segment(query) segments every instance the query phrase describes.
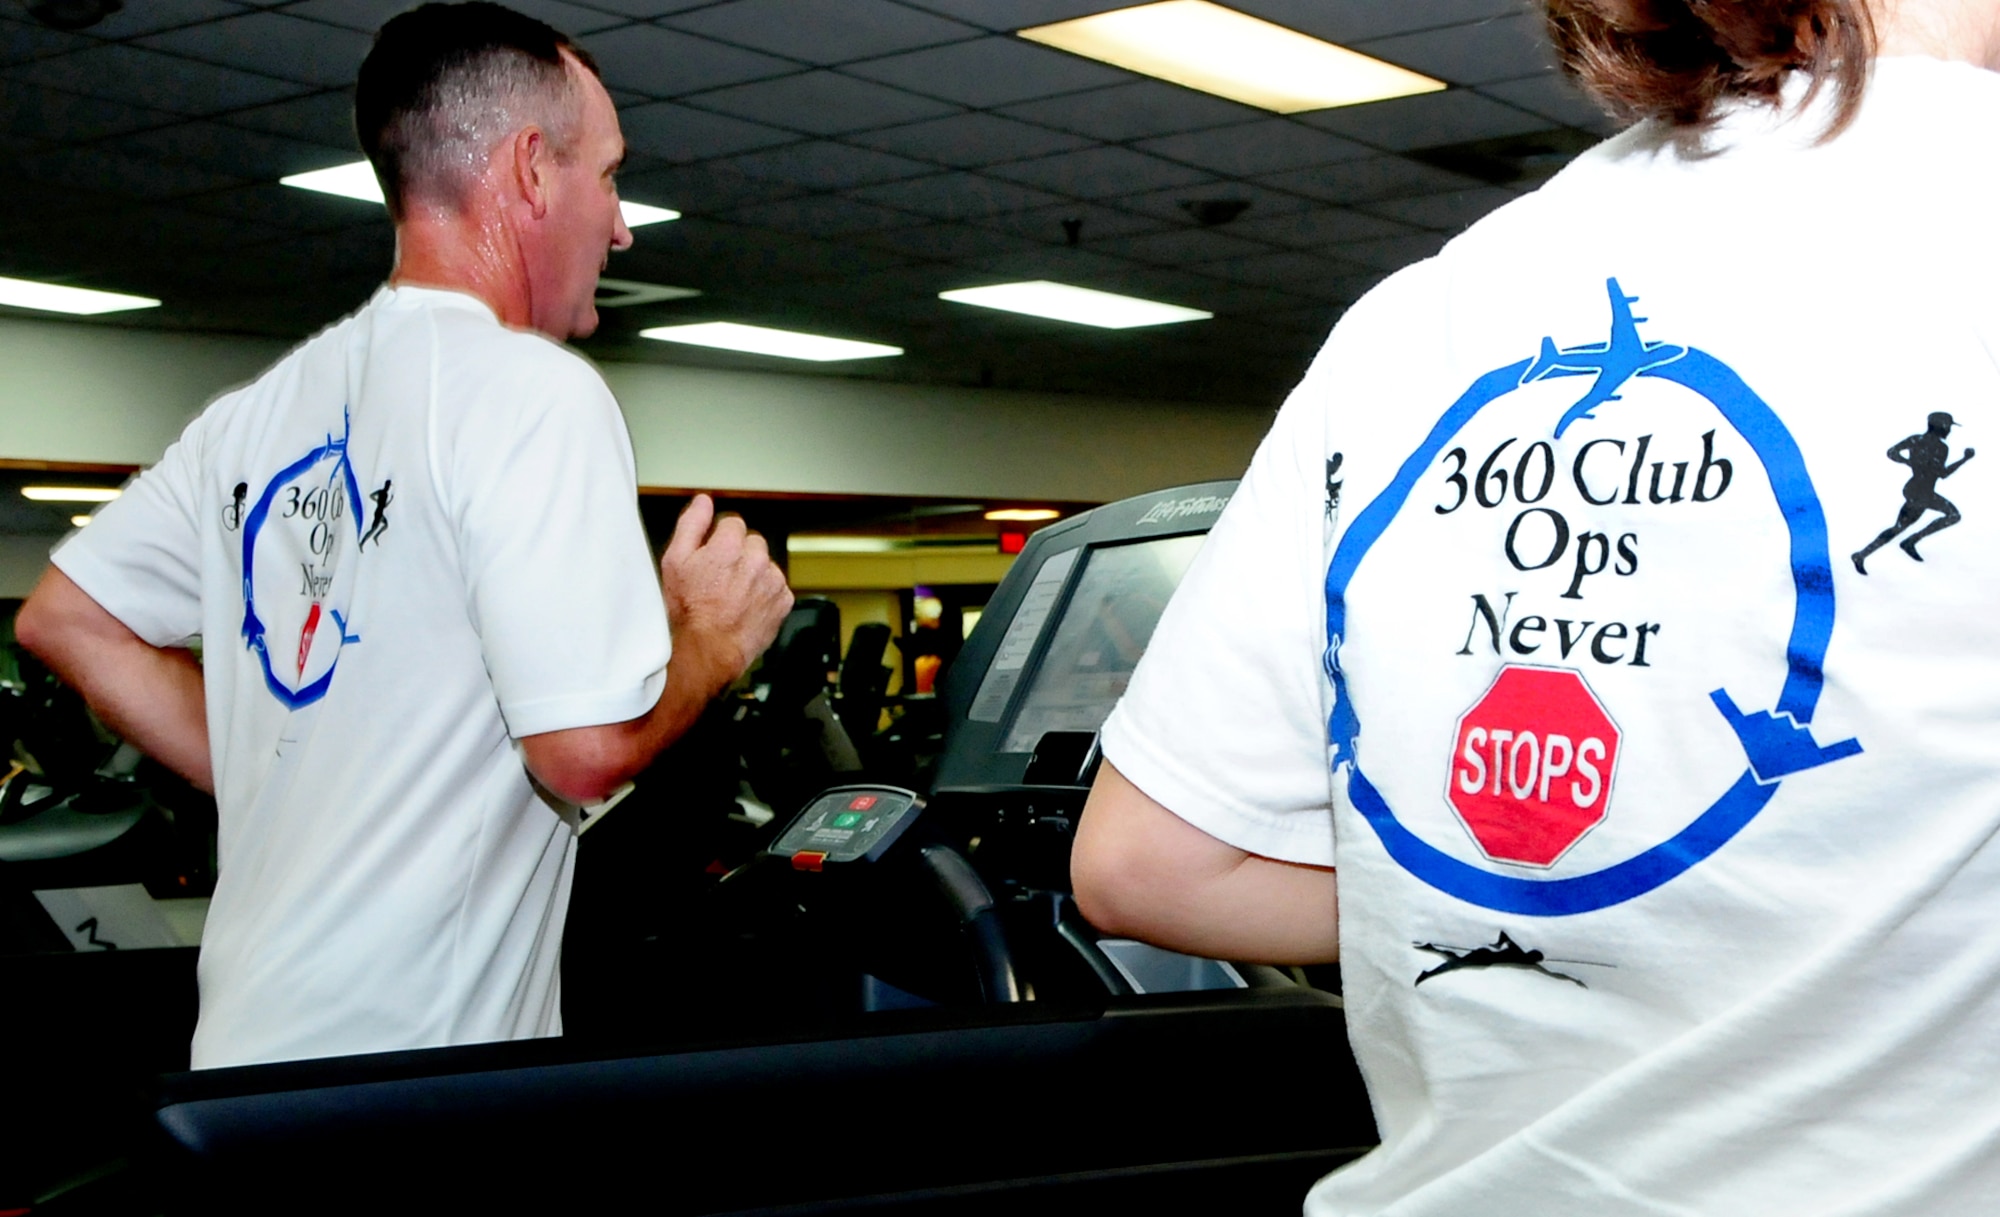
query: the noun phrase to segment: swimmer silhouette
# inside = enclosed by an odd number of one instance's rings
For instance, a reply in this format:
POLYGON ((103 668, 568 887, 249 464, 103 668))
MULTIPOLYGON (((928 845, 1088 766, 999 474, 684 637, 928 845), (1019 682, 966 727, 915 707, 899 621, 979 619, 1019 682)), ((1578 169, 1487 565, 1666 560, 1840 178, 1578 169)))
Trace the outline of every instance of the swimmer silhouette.
POLYGON ((378 539, 387 527, 386 508, 393 499, 391 490, 392 480, 385 479, 383 486, 379 490, 369 493, 369 497, 375 505, 374 513, 369 528, 357 544, 357 552, 365 547, 369 541, 378 539))
POLYGON ((1949 412, 1930 413, 1927 432, 1901 440, 1885 453, 1890 460, 1910 466, 1911 475, 1902 492, 1905 502, 1894 523, 1851 558, 1858 572, 1866 576, 1865 558, 1914 524, 1927 511, 1941 512, 1941 517, 1899 543, 1901 548, 1914 560, 1923 561, 1915 546, 1921 539, 1961 521, 1959 509, 1937 493, 1936 483, 1952 474, 1976 454, 1969 446, 1957 462, 1950 462, 1946 436, 1955 424, 1949 412))
MULTIPOLYGON (((1416 977, 1414 985, 1419 985, 1436 976, 1466 968, 1478 968, 1500 966, 1524 968, 1583 987, 1588 987, 1579 979, 1543 966, 1547 958, 1539 949, 1524 949, 1502 930, 1491 947, 1455 948, 1432 943, 1412 943, 1415 948, 1443 957, 1446 961, 1416 977)), ((1557 962, 1580 963, 1585 961, 1564 960, 1557 962)))

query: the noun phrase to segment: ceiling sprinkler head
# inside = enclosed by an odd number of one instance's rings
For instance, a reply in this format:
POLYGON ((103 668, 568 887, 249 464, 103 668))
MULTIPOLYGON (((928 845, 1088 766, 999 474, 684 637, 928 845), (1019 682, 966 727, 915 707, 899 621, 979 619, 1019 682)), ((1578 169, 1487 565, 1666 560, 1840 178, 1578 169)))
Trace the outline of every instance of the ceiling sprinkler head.
POLYGON ((1225 224, 1237 218, 1251 206, 1251 201, 1244 199, 1220 198, 1222 199, 1183 200, 1180 205, 1203 227, 1211 227, 1225 224))
POLYGON ((43 25, 60 30, 71 31, 81 30, 96 25, 107 17, 122 10, 124 0, 30 0, 26 5, 28 13, 43 25))

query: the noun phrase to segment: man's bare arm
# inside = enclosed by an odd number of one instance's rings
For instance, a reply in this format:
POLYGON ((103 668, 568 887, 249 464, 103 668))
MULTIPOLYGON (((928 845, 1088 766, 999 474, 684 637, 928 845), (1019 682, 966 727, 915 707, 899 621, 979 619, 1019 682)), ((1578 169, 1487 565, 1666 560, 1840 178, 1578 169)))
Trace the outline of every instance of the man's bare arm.
POLYGON ((1071 865, 1073 887, 1081 912, 1101 931, 1204 957, 1278 964, 1332 963, 1338 956, 1335 871, 1255 856, 1210 836, 1146 795, 1107 762, 1102 767, 1079 824, 1071 865))
POLYGON ((674 642, 664 692, 650 713, 626 722, 561 730, 521 738, 529 770, 549 791, 580 804, 606 798, 648 765, 656 755, 690 728, 708 704, 725 690, 769 647, 794 600, 763 539, 733 516, 717 521, 712 500, 701 494, 688 504, 661 559, 662 586, 674 642))
POLYGON ((204 791, 214 789, 201 667, 188 649, 153 647, 137 636, 58 569, 49 568, 16 618, 16 638, 84 697, 89 706, 112 731, 204 791))

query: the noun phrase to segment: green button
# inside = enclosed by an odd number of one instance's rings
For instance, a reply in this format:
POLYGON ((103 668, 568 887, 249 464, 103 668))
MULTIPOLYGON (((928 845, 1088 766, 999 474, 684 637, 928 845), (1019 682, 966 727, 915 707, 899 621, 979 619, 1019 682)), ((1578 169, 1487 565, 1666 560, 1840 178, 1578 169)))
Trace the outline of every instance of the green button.
POLYGON ((831 822, 831 827, 838 829, 850 829, 860 824, 865 817, 860 813, 846 812, 835 816, 831 822))

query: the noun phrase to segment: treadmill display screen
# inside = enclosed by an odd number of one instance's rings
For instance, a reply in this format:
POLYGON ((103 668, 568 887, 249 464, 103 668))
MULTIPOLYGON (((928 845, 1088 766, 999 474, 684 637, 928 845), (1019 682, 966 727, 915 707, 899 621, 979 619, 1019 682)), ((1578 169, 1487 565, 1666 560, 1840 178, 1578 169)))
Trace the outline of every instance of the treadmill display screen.
POLYGON ((1047 731, 1097 731, 1123 693, 1167 603, 1205 538, 1196 534, 1093 549, 1055 628, 1053 637, 1009 727, 1001 752, 1031 752, 1047 731))

